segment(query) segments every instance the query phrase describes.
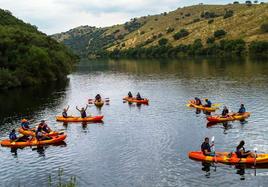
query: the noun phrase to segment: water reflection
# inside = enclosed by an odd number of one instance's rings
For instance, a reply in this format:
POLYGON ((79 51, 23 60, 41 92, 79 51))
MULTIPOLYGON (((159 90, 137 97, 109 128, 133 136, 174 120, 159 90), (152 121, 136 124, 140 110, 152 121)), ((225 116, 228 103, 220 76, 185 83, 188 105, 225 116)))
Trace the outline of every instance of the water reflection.
MULTIPOLYGON (((246 178, 246 170, 249 170, 248 175, 252 175, 257 176, 258 174, 257 170, 266 169, 268 168, 268 164, 260 164, 255 166, 243 164, 238 164, 236 165, 227 165, 227 167, 232 169, 233 170, 235 170, 235 172, 240 178, 240 180, 245 180, 246 178)), ((226 166, 219 164, 208 162, 203 162, 205 161, 201 162, 201 169, 204 173, 204 175, 206 178, 210 178, 211 176, 211 172, 226 172, 222 169, 226 168, 226 166), (218 166, 218 170, 216 169, 218 166)))

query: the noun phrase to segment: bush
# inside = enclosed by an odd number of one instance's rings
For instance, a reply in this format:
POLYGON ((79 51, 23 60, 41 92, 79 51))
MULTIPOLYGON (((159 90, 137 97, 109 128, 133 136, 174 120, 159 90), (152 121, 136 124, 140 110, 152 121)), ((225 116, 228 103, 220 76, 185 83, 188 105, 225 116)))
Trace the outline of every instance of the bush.
POLYGON ((159 38, 161 38, 163 35, 163 33, 160 33, 156 36, 159 38))
POLYGON ((214 21, 214 19, 210 19, 209 21, 208 19, 208 24, 212 24, 214 21))
POLYGON ((189 32, 185 29, 181 29, 181 30, 173 35, 173 38, 176 40, 178 40, 189 35, 189 32))
POLYGON ((215 42, 215 38, 213 37, 208 37, 206 43, 209 44, 213 44, 215 42))
POLYGON ((163 15, 166 16, 167 14, 167 12, 164 12, 163 15))
POLYGON ((199 22, 200 20, 200 18, 195 18, 193 21, 193 23, 199 22))
POLYGON ((170 33, 174 31, 175 29, 171 27, 169 27, 166 29, 166 33, 170 33))
POLYGON ((234 1, 233 4, 239 4, 239 2, 238 1, 234 1))
POLYGON ((223 17, 225 19, 233 16, 234 12, 232 10, 229 10, 225 11, 225 13, 223 17))
POLYGON ((219 38, 225 36, 226 35, 226 31, 225 31, 221 29, 222 30, 218 30, 214 32, 214 36, 215 38, 219 38))
POLYGON ((268 52, 268 42, 266 41, 259 41, 255 42, 252 42, 249 46, 249 52, 253 54, 261 54, 259 53, 266 54, 267 56, 268 52))
POLYGON ((140 34, 141 35, 145 34, 145 31, 141 31, 140 34))
POLYGON ((192 14, 188 13, 184 15, 187 17, 190 17, 191 15, 192 14))
POLYGON ((205 11, 207 12, 202 12, 200 16, 201 18, 205 18, 206 19, 218 17, 219 15, 218 16, 215 12, 211 12, 205 11))
POLYGON ((260 28, 263 33, 267 33, 268 31, 268 23, 263 23, 260 28))
POLYGON ((164 46, 168 43, 168 39, 164 38, 161 38, 158 42, 158 43, 160 46, 164 46))

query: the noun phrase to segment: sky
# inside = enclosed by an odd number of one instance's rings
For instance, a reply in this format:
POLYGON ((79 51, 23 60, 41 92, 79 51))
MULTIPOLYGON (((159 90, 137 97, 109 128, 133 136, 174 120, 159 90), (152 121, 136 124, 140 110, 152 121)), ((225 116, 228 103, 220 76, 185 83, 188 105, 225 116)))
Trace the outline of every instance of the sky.
POLYGON ((52 34, 66 31, 78 26, 85 25, 101 27, 114 25, 117 24, 121 24, 135 17, 157 14, 170 11, 180 7, 202 3, 207 4, 226 4, 233 1, 220 0, 216 1, 208 0, 203 1, 193 0, 0 0, 0 8, 11 11, 13 15, 24 21, 33 25, 37 26, 39 30, 47 34, 52 34))

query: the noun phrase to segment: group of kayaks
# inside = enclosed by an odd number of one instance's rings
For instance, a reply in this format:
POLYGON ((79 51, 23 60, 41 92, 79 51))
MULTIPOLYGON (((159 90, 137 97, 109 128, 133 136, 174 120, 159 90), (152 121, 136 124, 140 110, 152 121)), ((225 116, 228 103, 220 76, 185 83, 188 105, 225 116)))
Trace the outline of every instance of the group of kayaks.
MULTIPOLYGON (((230 113, 230 114, 226 116, 218 115, 208 115, 206 118, 209 122, 216 123, 226 122, 231 121, 240 120, 238 121, 244 120, 249 117, 250 117, 250 112, 246 112, 242 114, 234 113, 230 113)), ((192 107, 197 109, 209 112, 214 112, 220 108, 215 106, 218 106, 216 105, 210 107, 208 107, 201 105, 196 105, 194 100, 189 100, 187 105, 188 107, 192 107)))
MULTIPOLYGON (((189 158, 193 159, 194 160, 205 162, 214 162, 232 165, 240 164, 253 165, 259 164, 259 165, 268 163, 268 154, 257 154, 257 157, 255 158, 252 157, 242 158, 237 157, 237 154, 233 152, 216 152, 215 155, 211 156, 204 155, 202 151, 193 151, 188 153, 189 158)), ((219 115, 207 115, 206 119, 207 119, 209 123, 220 123, 237 120, 242 121, 250 117, 250 112, 245 112, 241 114, 237 113, 227 113, 229 114, 225 116, 219 115)), ((187 104, 188 107, 192 107, 209 113, 214 112, 220 108, 216 106, 218 105, 217 104, 210 107, 208 107, 201 105, 197 105, 194 100, 189 100, 187 104)))

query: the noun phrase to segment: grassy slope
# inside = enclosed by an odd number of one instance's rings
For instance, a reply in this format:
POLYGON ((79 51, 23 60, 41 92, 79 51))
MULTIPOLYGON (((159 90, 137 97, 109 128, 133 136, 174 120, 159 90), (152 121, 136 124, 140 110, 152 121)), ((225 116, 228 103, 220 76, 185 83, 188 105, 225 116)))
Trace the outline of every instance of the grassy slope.
MULTIPOLYGON (((204 44, 205 44, 207 38, 213 35, 214 31, 221 29, 227 31, 226 39, 236 39, 240 38, 245 40, 247 42, 263 40, 268 41, 268 33, 264 34, 260 31, 260 25, 268 20, 268 4, 263 4, 248 6, 244 4, 235 5, 231 4, 229 5, 198 5, 180 8, 165 15, 164 14, 142 17, 137 19, 137 22, 144 23, 140 28, 133 31, 134 32, 129 32, 125 29, 124 24, 103 28, 106 30, 102 36, 107 36, 111 35, 115 37, 115 41, 103 47, 109 50, 112 50, 116 48, 124 49, 136 46, 142 44, 147 40, 160 33, 164 35, 156 39, 151 43, 144 46, 146 47, 153 45, 157 45, 160 38, 167 38, 172 45, 175 46, 179 44, 190 44, 196 39, 201 39, 204 44), (208 24, 208 19, 202 18, 200 16, 202 12, 214 12, 217 14, 223 15, 226 10, 233 10, 234 14, 232 17, 225 19, 221 16, 214 18, 214 22, 212 24, 208 24), (191 33, 186 37, 179 40, 174 40, 172 36, 182 28, 186 29, 191 33), (175 31, 167 34, 166 29, 171 26, 175 31), (123 39, 117 39, 118 35, 124 35, 123 39), (193 22, 193 20, 198 18, 201 20, 197 22, 193 22), (121 30, 115 34, 115 30, 121 30), (190 17, 185 15, 190 14, 190 17)), ((71 38, 67 36, 68 40, 76 40, 76 37, 71 38)), ((66 37, 66 34, 62 33, 62 37, 66 37)), ((74 32, 76 29, 72 29, 74 32)))

